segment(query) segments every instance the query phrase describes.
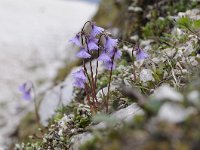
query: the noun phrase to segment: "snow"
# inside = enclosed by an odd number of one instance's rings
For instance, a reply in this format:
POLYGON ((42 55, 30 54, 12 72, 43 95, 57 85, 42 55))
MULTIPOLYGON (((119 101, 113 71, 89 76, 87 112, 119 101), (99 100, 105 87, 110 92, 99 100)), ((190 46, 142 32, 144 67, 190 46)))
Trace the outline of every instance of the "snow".
MULTIPOLYGON (((92 4, 85 2, 69 0, 0 0, 0 74, 0 110, 1 114, 0 118, 0 122, 5 122, 5 126, 2 125, 0 129, 0 140, 0 150, 6 142, 4 141, 5 137, 4 136, 10 133, 9 129, 7 127, 13 128, 12 123, 14 121, 19 122, 20 116, 17 111, 17 108, 32 105, 32 103, 25 102, 20 99, 20 95, 18 91, 18 86, 26 80, 32 80, 35 84, 40 81, 44 82, 53 78, 55 75, 57 68, 62 65, 63 60, 69 61, 72 60, 75 50, 69 46, 68 40, 77 32, 86 21, 90 19, 97 9, 97 5, 93 3, 92 4)), ((14 125, 18 123, 13 123, 14 125)))

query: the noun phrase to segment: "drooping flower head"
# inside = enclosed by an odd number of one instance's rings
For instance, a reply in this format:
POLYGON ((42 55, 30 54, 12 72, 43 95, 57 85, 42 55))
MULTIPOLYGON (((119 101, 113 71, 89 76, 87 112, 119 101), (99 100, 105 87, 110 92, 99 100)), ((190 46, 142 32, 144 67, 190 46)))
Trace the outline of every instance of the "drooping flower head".
POLYGON ((94 38, 95 37, 90 37, 88 40, 88 45, 89 51, 96 50, 98 50, 98 44, 97 46, 98 39, 94 38))
POLYGON ((26 100, 31 100, 32 99, 31 95, 31 91, 33 87, 32 83, 29 81, 25 83, 24 83, 20 86, 19 87, 20 92, 21 91, 23 95, 22 98, 26 100))
POLYGON ((86 59, 87 58, 91 58, 91 55, 85 50, 87 49, 81 48, 80 50, 76 55, 77 57, 86 59))
POLYGON ((109 57, 107 53, 106 55, 106 52, 102 52, 100 56, 98 58, 99 62, 100 61, 106 62, 111 61, 110 55, 109 57))
POLYGON ((136 60, 142 60, 147 58, 148 56, 148 54, 143 51, 143 50, 138 47, 136 50, 136 60))
POLYGON ((81 69, 73 73, 73 76, 75 80, 74 85, 76 87, 81 88, 85 88, 85 84, 87 81, 87 79, 82 68, 81 69))
POLYGON ((110 51, 109 54, 112 59, 113 56, 114 60, 117 60, 121 58, 122 54, 122 52, 116 47, 114 47, 113 50, 110 51))
POLYGON ((91 34, 90 32, 91 37, 94 37, 98 35, 104 31, 104 29, 100 27, 96 26, 96 25, 93 21, 91 24, 91 34))
POLYGON ((108 36, 107 35, 105 41, 106 39, 105 44, 105 46, 104 46, 108 51, 113 49, 113 48, 117 46, 118 42, 118 40, 116 39, 111 38, 108 36))
POLYGON ((73 82, 74 87, 80 88, 84 89, 85 87, 85 83, 81 80, 75 80, 74 84, 73 82))
POLYGON ((76 36, 68 41, 72 43, 74 44, 75 44, 75 45, 80 47, 82 45, 80 39, 81 41, 80 37, 81 39, 80 34, 76 34, 76 36))
POLYGON ((116 67, 116 65, 114 61, 110 60, 111 61, 104 61, 104 65, 107 70, 114 70, 116 67))

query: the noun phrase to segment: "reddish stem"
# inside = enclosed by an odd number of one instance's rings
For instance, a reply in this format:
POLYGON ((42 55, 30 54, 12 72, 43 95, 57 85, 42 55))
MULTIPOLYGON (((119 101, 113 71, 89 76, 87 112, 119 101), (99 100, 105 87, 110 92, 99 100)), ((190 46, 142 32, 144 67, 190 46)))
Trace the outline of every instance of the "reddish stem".
MULTIPOLYGON (((92 92, 92 83, 91 83, 91 80, 90 81, 89 74, 88 73, 85 65, 85 62, 83 61, 83 67, 84 67, 85 74, 87 75, 87 78, 88 78, 91 87, 90 88, 91 89, 91 92, 92 92)), ((93 93, 92 93, 92 99, 94 104, 93 105, 95 105, 94 96, 93 96, 93 93)), ((89 91, 88 94, 89 94, 89 91)), ((88 87, 88 86, 87 87, 88 87)), ((89 88, 88 88, 89 89, 89 88)), ((96 106, 95 107, 96 107, 96 106)))
MULTIPOLYGON (((96 96, 96 89, 94 88, 96 88, 94 80, 94 77, 92 63, 91 58, 89 60, 90 64, 91 78, 92 80, 91 84, 92 82, 91 87, 92 95, 94 99, 96 102, 97 105, 98 103, 96 96)), ((90 55, 89 46, 88 48, 88 43, 87 39, 88 41, 87 37, 85 37, 85 41, 87 46, 87 50, 90 55)))
MULTIPOLYGON (((93 106, 91 104, 88 90, 88 86, 89 85, 85 84, 85 90, 88 103, 88 104, 90 107, 91 112, 93 112, 93 106)), ((94 110, 95 110, 95 109, 94 108, 94 110)))
POLYGON ((108 104, 110 93, 110 87, 112 76, 113 67, 115 54, 116 54, 117 48, 116 48, 112 57, 112 66, 111 67, 109 79, 108 90, 106 104, 106 112, 108 112, 108 104))

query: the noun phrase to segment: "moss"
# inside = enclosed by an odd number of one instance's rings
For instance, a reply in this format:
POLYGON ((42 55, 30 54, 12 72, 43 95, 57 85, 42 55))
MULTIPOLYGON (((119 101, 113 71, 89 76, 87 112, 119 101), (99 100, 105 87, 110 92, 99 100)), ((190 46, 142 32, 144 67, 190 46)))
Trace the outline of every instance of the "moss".
POLYGON ((84 144, 80 147, 80 150, 93 150, 98 149, 98 144, 96 144, 100 141, 100 137, 99 139, 96 135, 96 137, 91 140, 90 140, 84 144))
POLYGON ((89 106, 87 105, 80 104, 79 106, 74 108, 74 112, 73 110, 75 116, 74 117, 75 126, 79 127, 80 128, 84 128, 88 126, 91 122, 92 115, 91 117, 91 115, 89 106))
POLYGON ((171 1, 172 5, 169 5, 168 9, 166 10, 172 14, 174 14, 178 12, 185 12, 187 10, 192 9, 196 7, 197 7, 199 2, 184 0, 180 0, 176 2, 172 2, 171 1))
POLYGON ((152 20, 152 21, 147 23, 142 29, 144 39, 145 38, 154 38, 162 36, 163 33, 168 33, 166 32, 171 30, 169 30, 172 25, 172 21, 171 21, 168 19, 155 19, 157 20, 152 20))
POLYGON ((39 127, 37 123, 36 118, 34 113, 31 112, 29 113, 22 119, 18 129, 18 138, 21 143, 21 141, 25 142, 25 143, 29 141, 29 136, 32 135, 39 134, 39 135, 41 134, 38 130, 39 127))

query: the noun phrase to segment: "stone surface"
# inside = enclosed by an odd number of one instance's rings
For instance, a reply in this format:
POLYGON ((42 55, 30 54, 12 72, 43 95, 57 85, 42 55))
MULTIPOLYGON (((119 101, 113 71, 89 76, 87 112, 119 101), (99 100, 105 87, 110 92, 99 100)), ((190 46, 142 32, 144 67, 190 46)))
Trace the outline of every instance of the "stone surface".
MULTIPOLYGON (((111 117, 117 121, 112 123, 118 123, 122 121, 128 122, 132 120, 134 116, 139 114, 143 114, 143 111, 137 106, 138 105, 134 103, 129 106, 125 108, 115 112, 110 115, 110 117, 111 117)), ((87 132, 81 134, 79 134, 73 137, 72 138, 72 143, 73 143, 70 149, 71 150, 78 150, 80 146, 81 145, 88 141, 92 139, 93 135, 91 133, 87 132)), ((96 125, 91 127, 93 129, 103 129, 107 127, 106 122, 100 122, 100 123, 96 125)))
POLYGON ((89 133, 88 132, 84 132, 86 133, 79 134, 71 138, 73 139, 70 141, 74 144, 70 147, 70 150, 79 150, 80 145, 81 145, 92 139, 93 136, 89 133))
MULTIPOLYGON (((112 121, 114 122, 112 123, 116 123, 117 125, 117 123, 122 121, 123 122, 128 122, 132 120, 135 115, 139 115, 140 114, 142 115, 144 113, 142 109, 138 107, 139 106, 135 103, 132 104, 125 108, 120 110, 113 113, 109 116, 107 117, 110 117, 117 122, 112 121)), ((98 124, 93 127, 95 129, 101 129, 106 128, 107 125, 106 122, 102 122, 98 124)))
MULTIPOLYGON (((66 105, 71 102, 71 101, 73 97, 73 81, 72 73, 71 73, 66 77, 65 81, 58 85, 52 88, 51 90, 47 91, 40 105, 39 112, 40 118, 40 122, 45 126, 49 125, 48 124, 48 119, 50 119, 55 112, 56 109, 62 105, 66 105)), ((73 69, 72 72, 73 72, 77 69, 73 69)))
POLYGON ((182 101, 184 97, 178 92, 174 89, 173 88, 166 84, 164 85, 163 85, 154 91, 154 94, 151 96, 153 97, 157 100, 168 100, 180 102, 182 101))
POLYGON ((179 104, 174 103, 170 102, 163 104, 160 109, 158 113, 158 116, 159 120, 166 121, 172 123, 179 123, 183 121, 190 115, 196 112, 196 110, 195 109, 191 107, 187 108, 185 108, 179 104))
POLYGON ((140 74, 140 79, 142 82, 153 81, 154 81, 154 79, 152 75, 152 70, 148 69, 143 69, 140 74))

